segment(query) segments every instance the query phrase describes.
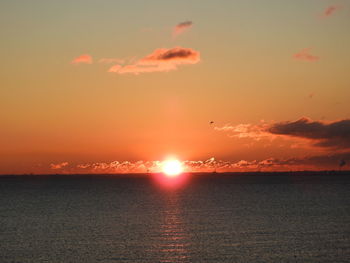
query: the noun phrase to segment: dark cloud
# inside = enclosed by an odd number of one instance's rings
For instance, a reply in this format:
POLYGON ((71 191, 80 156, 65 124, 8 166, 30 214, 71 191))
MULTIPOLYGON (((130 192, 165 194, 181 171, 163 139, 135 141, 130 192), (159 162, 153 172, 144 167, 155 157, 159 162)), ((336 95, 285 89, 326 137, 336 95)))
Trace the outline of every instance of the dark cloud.
POLYGON ((186 22, 182 22, 176 25, 173 30, 173 36, 175 37, 183 33, 189 29, 193 26, 193 22, 191 21, 184 21, 186 22))
POLYGON ((194 64, 200 61, 200 53, 190 48, 174 47, 176 48, 166 49, 156 49, 153 53, 141 60, 141 63, 167 62, 170 62, 182 64, 194 64))
POLYGON ((269 127, 268 130, 271 134, 289 136, 313 140, 315 146, 336 148, 337 149, 346 149, 350 148, 350 119, 346 119, 332 122, 328 123, 319 121, 313 121, 310 119, 305 117, 293 122, 284 122, 276 123, 269 127))
POLYGON ((193 22, 191 21, 187 21, 179 23, 176 27, 179 28, 185 28, 189 27, 193 25, 193 22))
POLYGON ((160 55, 158 58, 162 60, 169 60, 177 58, 184 58, 191 57, 194 53, 194 51, 190 49, 177 49, 173 50, 170 50, 166 52, 165 53, 160 55))

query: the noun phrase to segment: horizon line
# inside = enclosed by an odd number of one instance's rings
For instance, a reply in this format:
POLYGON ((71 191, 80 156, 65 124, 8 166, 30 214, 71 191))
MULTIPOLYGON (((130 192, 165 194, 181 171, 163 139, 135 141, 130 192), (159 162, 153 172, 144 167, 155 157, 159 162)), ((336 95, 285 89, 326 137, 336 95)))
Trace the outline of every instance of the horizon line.
MULTIPOLYGON (((232 175, 243 174, 248 175, 263 174, 267 175, 274 174, 296 174, 307 173, 308 175, 317 173, 326 174, 347 174, 347 172, 350 177, 350 170, 300 170, 296 171, 243 171, 221 172, 184 172, 180 174, 199 175, 232 175)), ((136 172, 132 173, 34 173, 12 174, 0 174, 0 177, 19 176, 131 176, 135 175, 142 176, 147 176, 163 174, 163 172, 159 172, 139 173, 136 172)))

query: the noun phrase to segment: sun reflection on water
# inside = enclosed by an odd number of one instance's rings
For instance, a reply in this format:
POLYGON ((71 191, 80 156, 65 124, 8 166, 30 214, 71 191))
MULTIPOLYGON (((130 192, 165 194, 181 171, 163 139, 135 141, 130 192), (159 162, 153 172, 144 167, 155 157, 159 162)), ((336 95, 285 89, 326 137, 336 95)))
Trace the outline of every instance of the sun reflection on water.
POLYGON ((156 253, 159 260, 158 262, 170 263, 175 262, 191 262, 190 257, 190 251, 191 243, 190 236, 186 228, 186 225, 183 218, 183 212, 177 191, 164 193, 166 194, 162 196, 164 198, 164 202, 163 211, 161 211, 161 219, 159 229, 159 235, 157 238, 157 247, 153 248, 153 253, 156 253))

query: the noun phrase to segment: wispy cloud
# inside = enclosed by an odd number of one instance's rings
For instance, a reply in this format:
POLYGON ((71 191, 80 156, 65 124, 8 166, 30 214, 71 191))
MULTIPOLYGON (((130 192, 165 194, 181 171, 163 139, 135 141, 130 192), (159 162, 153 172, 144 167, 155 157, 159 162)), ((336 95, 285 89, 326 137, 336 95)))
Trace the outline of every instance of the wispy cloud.
POLYGON ((255 140, 259 140, 263 138, 272 138, 271 134, 267 130, 269 126, 268 124, 262 121, 260 124, 241 124, 235 125, 227 124, 221 127, 214 127, 215 130, 227 133, 229 137, 244 138, 250 138, 255 140))
POLYGON ((173 37, 176 37, 190 29, 193 25, 193 22, 191 21, 184 21, 186 22, 182 22, 176 25, 173 29, 173 37))
POLYGON ((113 66, 109 68, 108 72, 115 73, 117 73, 121 68, 122 70, 122 66, 117 64, 118 65, 113 65, 113 66))
POLYGON ((69 163, 67 162, 64 162, 55 164, 54 163, 50 164, 50 168, 54 170, 56 170, 61 169, 69 165, 69 163))
POLYGON ((311 48, 306 48, 293 55, 293 57, 297 60, 312 62, 317 61, 321 58, 320 57, 310 54, 311 48))
POLYGON ((151 54, 139 60, 135 63, 130 65, 123 66, 119 65, 115 65, 110 68, 109 71, 110 72, 121 74, 135 74, 155 72, 165 72, 169 71, 176 70, 179 65, 190 64, 197 64, 200 60, 200 53, 190 48, 175 47, 170 49, 162 48, 154 50, 151 54))
POLYGON ((81 55, 75 58, 70 62, 73 64, 92 64, 93 62, 92 56, 88 54, 84 54, 82 55, 81 55))
POLYGON ((117 161, 114 161, 109 163, 105 162, 88 163, 80 164, 76 165, 75 171, 79 173, 81 172, 86 173, 135 173, 156 172, 161 172, 161 161, 139 161, 133 162, 125 161, 121 162, 117 161))
POLYGON ((330 5, 332 6, 328 6, 324 11, 322 15, 323 19, 324 18, 328 17, 332 15, 341 8, 340 6, 330 5))
MULTIPOLYGON (((127 65, 123 67, 116 71, 112 71, 113 70, 112 68, 108 71, 110 72, 114 72, 120 74, 133 74, 137 75, 143 73, 163 72, 166 72, 176 70, 177 68, 175 65, 171 64, 158 64, 146 66, 140 64, 136 64, 134 65, 127 65)), ((115 65, 114 67, 114 70, 116 69, 115 65)))

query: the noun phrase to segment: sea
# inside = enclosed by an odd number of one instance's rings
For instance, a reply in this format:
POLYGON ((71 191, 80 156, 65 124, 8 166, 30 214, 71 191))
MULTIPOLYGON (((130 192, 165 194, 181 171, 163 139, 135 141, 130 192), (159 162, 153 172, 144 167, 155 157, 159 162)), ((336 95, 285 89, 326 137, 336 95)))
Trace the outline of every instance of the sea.
POLYGON ((234 174, 183 174, 175 178, 167 178, 163 175, 94 175, 0 176, 0 263, 25 263, 58 262, 62 263, 97 262, 105 263, 120 262, 167 262, 277 262, 318 262, 350 262, 350 173, 346 175, 314 174, 310 175, 294 174, 263 174, 256 175, 234 174))

